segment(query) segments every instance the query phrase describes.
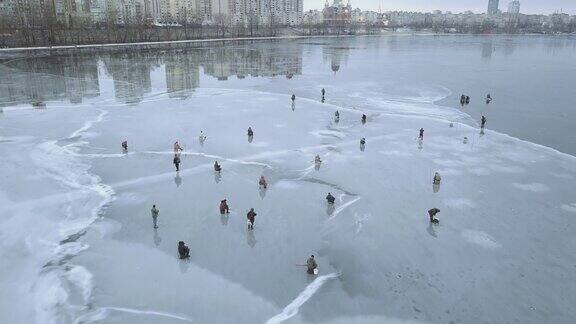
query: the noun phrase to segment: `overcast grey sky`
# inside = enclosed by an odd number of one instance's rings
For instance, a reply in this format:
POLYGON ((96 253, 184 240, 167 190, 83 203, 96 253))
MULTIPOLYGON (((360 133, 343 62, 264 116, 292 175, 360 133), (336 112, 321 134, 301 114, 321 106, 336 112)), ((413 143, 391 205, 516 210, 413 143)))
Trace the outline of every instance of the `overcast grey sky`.
MULTIPOLYGON (((381 5, 382 11, 395 10, 422 11, 425 12, 436 10, 459 12, 470 10, 478 13, 486 11, 488 0, 350 0, 354 8, 360 8, 364 10, 373 10, 377 11, 381 5)), ((576 14, 576 0, 521 0, 521 13, 551 13, 562 10, 564 12, 572 15, 576 14)), ((312 9, 322 9, 326 0, 304 0, 304 6, 305 10, 312 9)), ((499 8, 504 11, 507 9, 508 3, 512 0, 500 0, 499 8)), ((331 4, 333 0, 329 0, 331 4)))

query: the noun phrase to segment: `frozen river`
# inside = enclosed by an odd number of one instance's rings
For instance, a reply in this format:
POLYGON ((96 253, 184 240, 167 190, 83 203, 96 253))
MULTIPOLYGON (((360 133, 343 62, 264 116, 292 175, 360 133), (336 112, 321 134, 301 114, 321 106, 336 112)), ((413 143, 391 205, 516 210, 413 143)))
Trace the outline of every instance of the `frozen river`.
POLYGON ((573 323, 576 313, 576 157, 576 138, 571 132, 576 120, 576 100, 572 95, 576 77, 574 38, 433 36, 427 37, 374 37, 310 39, 213 44, 178 50, 10 59, 0 65, 0 239, 0 323, 404 323, 573 323), (183 146, 181 171, 174 171, 172 144, 178 139, 183 146), (320 268, 318 276, 309 276, 301 266, 314 253, 320 268), (191 259, 183 261, 177 258, 177 244, 181 239, 191 247, 191 259), (246 229, 246 212, 253 207, 257 213, 254 232, 246 229), (427 209, 440 208, 439 225, 429 224, 427 209), (226 197, 232 210, 228 216, 219 215, 218 203, 226 197), (154 203, 161 209, 157 229, 153 228, 150 209, 154 203), (261 190, 256 183, 262 174, 269 180, 268 190, 261 190), (334 208, 326 205, 324 198, 329 191, 337 198, 334 208), (471 104, 460 107, 459 94, 471 95, 471 104), (434 171, 443 175, 440 187, 431 185, 434 171), (478 129, 481 115, 488 116, 486 131, 478 129), (212 166, 216 160, 224 167, 221 174, 214 173, 212 166), (417 141, 419 128, 425 128, 424 141, 417 141), (122 152, 120 142, 128 140, 129 152, 122 152), (246 138, 247 127, 254 128, 254 139, 246 138), (313 164, 316 153, 324 160, 318 167, 313 164), (488 92, 495 99, 488 105, 483 98, 488 92), (197 140, 201 130, 208 136, 205 142, 197 140), (360 148, 359 139, 366 138, 367 146, 360 148), (321 102, 321 88, 326 90, 325 102, 321 102))

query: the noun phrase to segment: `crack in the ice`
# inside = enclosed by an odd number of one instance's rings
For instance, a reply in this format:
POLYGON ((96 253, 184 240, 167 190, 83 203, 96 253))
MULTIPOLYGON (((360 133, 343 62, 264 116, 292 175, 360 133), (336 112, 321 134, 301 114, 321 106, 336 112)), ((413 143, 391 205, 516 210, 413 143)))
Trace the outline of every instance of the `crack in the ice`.
POLYGON ((82 323, 88 321, 98 320, 106 317, 108 311, 116 311, 135 314, 144 315, 152 315, 170 318, 192 323, 194 321, 189 318, 182 315, 179 315, 166 312, 150 310, 140 310, 131 308, 121 307, 98 307, 98 309, 91 313, 87 314, 82 317, 76 319, 74 323, 82 323))
POLYGON ((330 274, 318 277, 311 283, 289 304, 285 307, 281 313, 276 315, 268 320, 265 324, 273 324, 280 323, 296 315, 299 311, 300 307, 310 299, 323 285, 326 281, 337 278, 342 274, 339 273, 330 273, 330 274))

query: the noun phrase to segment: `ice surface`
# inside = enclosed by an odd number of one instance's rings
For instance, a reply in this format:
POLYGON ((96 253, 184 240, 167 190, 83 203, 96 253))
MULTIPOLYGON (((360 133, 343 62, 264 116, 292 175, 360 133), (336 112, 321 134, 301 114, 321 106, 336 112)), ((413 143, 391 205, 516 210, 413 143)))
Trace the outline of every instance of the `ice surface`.
MULTIPOLYGON (((44 110, 7 109, 0 119, 1 181, 0 202, 0 321, 10 323, 181 323, 350 323, 473 322, 571 323, 575 317, 576 283, 574 175, 576 177, 576 158, 487 129, 482 135, 472 119, 461 111, 433 103, 450 93, 443 86, 408 88, 387 96, 357 81, 330 80, 326 103, 319 102, 320 76, 295 76, 292 80, 248 79, 246 88, 233 82, 197 89, 183 99, 156 89, 136 104, 94 98, 75 108, 68 104, 44 110), (315 255, 321 271, 317 277, 308 276, 301 265, 311 253, 315 255), (181 172, 174 171, 172 144, 178 139, 183 145, 181 172), (177 241, 184 240, 191 248, 190 260, 177 259, 177 241), (253 207, 257 213, 254 231, 246 231, 246 212, 253 207), (440 225, 430 225, 426 210, 439 207, 440 225), (152 228, 151 204, 160 207, 159 229, 152 228), (223 216, 218 213, 218 202, 227 197, 232 213, 223 216), (265 175, 269 183, 267 191, 257 188, 259 175, 265 175), (300 88, 292 110, 289 85, 300 88), (336 197, 335 207, 327 206, 324 198, 329 191, 336 197), (440 186, 432 186, 434 171, 443 175, 440 186), (425 128, 425 140, 419 145, 417 138, 419 128, 425 128), (214 160, 224 167, 220 175, 213 173, 214 160), (256 133, 251 143, 245 134, 249 125, 256 133), (129 152, 121 152, 120 142, 128 139, 129 152), (318 169, 313 162, 316 153, 323 159, 318 169), (333 122, 334 110, 340 110, 340 123, 333 122), (364 126, 359 120, 363 112, 370 117, 364 126), (201 130, 208 136, 203 144, 198 139, 201 130), (363 136, 367 142, 363 152, 358 142, 363 136)), ((109 81, 101 81, 101 92, 110 91, 109 81)))

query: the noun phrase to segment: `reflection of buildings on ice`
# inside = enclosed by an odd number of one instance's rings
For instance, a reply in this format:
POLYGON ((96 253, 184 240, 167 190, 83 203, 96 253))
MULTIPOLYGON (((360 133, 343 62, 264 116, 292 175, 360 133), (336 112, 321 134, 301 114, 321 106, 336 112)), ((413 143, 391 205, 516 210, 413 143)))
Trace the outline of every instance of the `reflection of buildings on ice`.
POLYGON ((495 50, 492 40, 490 37, 486 37, 482 43, 482 58, 485 60, 490 60, 492 56, 492 54, 495 50))
POLYGON ((217 47, 215 48, 211 48, 203 51, 202 57, 204 72, 206 74, 215 77, 219 80, 227 80, 229 76, 234 75, 231 71, 231 61, 226 59, 234 49, 228 49, 224 47, 217 47))
POLYGON ((349 56, 350 50, 349 42, 346 40, 342 40, 330 46, 323 47, 323 61, 325 64, 329 62, 331 69, 334 73, 338 72, 343 64, 347 62, 349 56))
POLYGON ((135 53, 122 53, 106 55, 102 57, 105 68, 107 74, 111 76, 113 80, 116 100, 125 103, 136 103, 142 101, 145 94, 151 92, 151 79, 150 75, 151 69, 155 62, 154 58, 150 57, 144 54, 135 53))
POLYGON ((66 97, 69 98, 70 102, 77 103, 82 102, 84 97, 91 98, 99 96, 100 92, 98 78, 98 63, 96 59, 92 58, 67 57, 63 63, 64 75, 64 80, 66 92, 66 97))
POLYGON ((203 56, 203 65, 205 73, 221 80, 225 80, 229 77, 234 75, 239 78, 243 78, 247 76, 256 77, 273 77, 282 75, 290 78, 294 75, 298 75, 302 73, 302 50, 299 44, 295 44, 296 48, 281 49, 277 47, 255 47, 237 48, 229 47, 213 48, 207 49, 203 56))
POLYGON ((97 97, 100 93, 98 78, 98 72, 97 59, 93 57, 72 56, 64 56, 18 60, 0 68, 3 76, 0 80, 0 105, 15 105, 25 103, 36 103, 56 100, 61 101, 67 100, 72 103, 82 102, 83 98, 97 97))
POLYGON ((192 91, 199 86, 199 65, 198 56, 195 52, 176 53, 166 53, 164 58, 166 79, 167 91, 170 97, 179 98, 187 98, 192 91))
POLYGON ((100 96, 99 77, 99 62, 102 62, 104 74, 112 79, 116 101, 124 103, 136 103, 142 101, 152 90, 152 69, 163 64, 165 69, 166 89, 170 97, 187 98, 200 84, 200 66, 204 73, 220 80, 225 80, 234 75, 240 79, 247 77, 269 77, 284 76, 288 78, 302 74, 302 46, 296 42, 280 47, 270 44, 256 42, 246 46, 222 46, 161 52, 157 51, 145 52, 113 53, 98 55, 35 58, 15 61, 5 66, 0 65, 0 72, 4 76, 0 80, 0 105, 11 105, 59 100, 67 100, 73 103, 77 103, 88 97, 100 96))

